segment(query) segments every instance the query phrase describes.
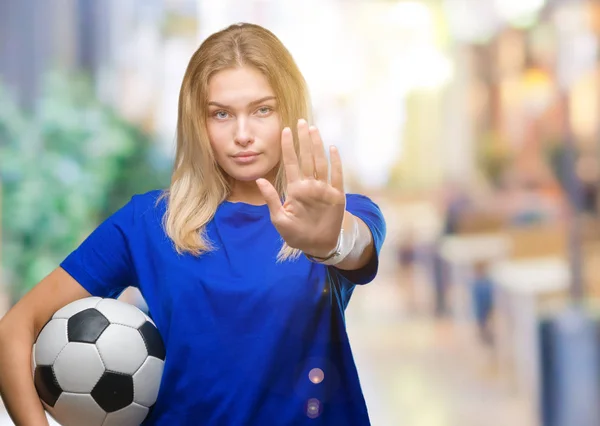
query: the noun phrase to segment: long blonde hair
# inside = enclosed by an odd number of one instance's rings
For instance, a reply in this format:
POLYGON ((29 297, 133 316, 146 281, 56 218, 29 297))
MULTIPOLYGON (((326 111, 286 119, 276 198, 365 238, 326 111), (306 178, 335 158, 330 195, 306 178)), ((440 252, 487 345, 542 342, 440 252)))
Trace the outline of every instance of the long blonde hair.
MULTIPOLYGON (((173 242, 178 253, 188 253, 197 255, 216 249, 205 233, 205 226, 213 218, 218 206, 230 196, 231 186, 228 177, 217 163, 210 144, 206 126, 209 78, 221 70, 245 66, 254 67, 265 75, 277 97, 282 129, 287 126, 292 129, 296 151, 299 156, 296 122, 302 117, 310 121, 312 113, 306 82, 290 53, 273 33, 258 25, 242 23, 230 26, 208 37, 192 56, 184 76, 179 97, 177 132, 177 146, 173 171, 169 189, 164 192, 160 199, 167 198, 167 208, 163 223, 166 232, 173 242)), ((277 167, 274 186, 283 200, 286 195, 286 180, 283 165, 281 161, 277 167)), ((278 261, 297 258, 300 254, 299 250, 291 248, 282 239, 282 247, 277 256, 278 261)))

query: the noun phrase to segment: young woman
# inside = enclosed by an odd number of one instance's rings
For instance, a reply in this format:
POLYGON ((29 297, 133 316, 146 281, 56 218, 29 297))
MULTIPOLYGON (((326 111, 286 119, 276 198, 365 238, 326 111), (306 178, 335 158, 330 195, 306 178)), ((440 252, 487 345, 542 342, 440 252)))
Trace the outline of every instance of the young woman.
POLYGON ((341 161, 337 149, 330 147, 330 164, 317 128, 308 125, 310 110, 305 81, 288 51, 270 31, 252 24, 238 24, 211 35, 192 56, 180 91, 176 157, 170 188, 138 195, 102 224, 46 278, 13 307, 0 323, 0 391, 13 420, 19 425, 47 425, 31 376, 31 347, 39 331, 54 312, 71 301, 88 296, 117 297, 127 286, 139 287, 165 343, 167 355, 158 401, 145 425, 369 425, 369 419, 345 328, 344 313, 355 285, 371 282, 377 273, 378 255, 385 236, 385 223, 379 208, 365 196, 344 193, 341 161))

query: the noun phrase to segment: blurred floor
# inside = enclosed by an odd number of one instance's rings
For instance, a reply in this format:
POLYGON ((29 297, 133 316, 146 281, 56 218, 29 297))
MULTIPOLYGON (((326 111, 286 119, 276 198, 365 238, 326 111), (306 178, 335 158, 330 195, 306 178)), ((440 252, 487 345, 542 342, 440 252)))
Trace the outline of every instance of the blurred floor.
MULTIPOLYGON (((478 343, 472 328, 468 323, 456 324, 453 320, 434 321, 425 305, 412 312, 407 301, 407 287, 383 266, 375 285, 357 288, 347 312, 347 324, 373 426, 536 426, 529 417, 526 404, 516 396, 494 369, 493 353, 478 343)), ((424 280, 417 285, 429 286, 424 280)))
MULTIPOLYGON (((371 285, 357 288, 347 312, 347 323, 373 426, 533 426, 532 422, 527 420, 523 404, 495 374, 490 353, 478 345, 467 324, 458 326, 450 321, 435 322, 426 312, 411 313, 407 301, 406 285, 399 283, 390 258, 381 264, 381 272, 376 282, 371 285)), ((12 425, 7 415, 0 411, 0 426, 12 425)), ((418 286, 427 286, 428 282, 422 281, 418 286)))

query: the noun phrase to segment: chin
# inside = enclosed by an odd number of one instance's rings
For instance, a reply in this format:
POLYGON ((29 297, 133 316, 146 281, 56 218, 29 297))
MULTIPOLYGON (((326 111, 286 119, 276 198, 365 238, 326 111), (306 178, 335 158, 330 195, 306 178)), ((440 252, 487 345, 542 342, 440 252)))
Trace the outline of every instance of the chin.
POLYGON ((252 182, 257 180, 257 179, 265 177, 268 173, 264 171, 249 171, 251 170, 241 172, 238 170, 233 170, 229 175, 234 179, 238 181, 245 182, 252 182))
POLYGON ((253 182, 262 177, 264 176, 260 175, 254 175, 250 176, 246 175, 233 175, 232 178, 237 181, 242 182, 253 182))

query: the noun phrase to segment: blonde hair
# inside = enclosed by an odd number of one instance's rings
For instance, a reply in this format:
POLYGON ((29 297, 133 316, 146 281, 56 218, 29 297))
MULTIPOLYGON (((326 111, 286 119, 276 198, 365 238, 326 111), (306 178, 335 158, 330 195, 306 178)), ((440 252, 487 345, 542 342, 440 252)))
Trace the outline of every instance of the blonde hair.
MULTIPOLYGON (((169 189, 163 192, 161 198, 167 198, 167 208, 163 223, 166 232, 173 242, 178 253, 189 253, 197 256, 216 249, 205 233, 205 226, 213 217, 219 205, 227 199, 231 191, 230 179, 217 163, 210 144, 206 126, 209 78, 221 70, 247 66, 253 67, 265 75, 276 95, 282 127, 290 127, 294 135, 294 145, 299 156, 296 122, 301 118, 311 120, 310 100, 305 80, 290 53, 273 33, 258 25, 243 23, 230 26, 208 37, 192 56, 184 76, 179 97, 177 132, 177 145, 173 172, 169 189)), ((283 165, 281 161, 277 167, 274 186, 283 200, 286 195, 286 180, 283 165)), ((291 248, 282 239, 282 247, 277 256, 277 262, 297 258, 300 254, 299 250, 291 248)))

